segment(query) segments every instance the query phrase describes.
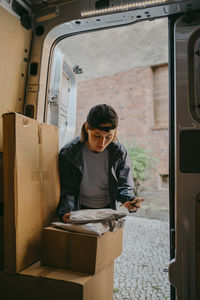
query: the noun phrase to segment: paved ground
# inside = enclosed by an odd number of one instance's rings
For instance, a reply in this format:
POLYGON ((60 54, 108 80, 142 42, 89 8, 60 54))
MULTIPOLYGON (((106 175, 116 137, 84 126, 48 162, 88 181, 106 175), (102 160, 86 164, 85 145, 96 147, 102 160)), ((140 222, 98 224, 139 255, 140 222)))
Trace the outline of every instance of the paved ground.
POLYGON ((138 217, 130 215, 126 217, 126 221, 124 229, 124 238, 123 251, 121 256, 115 260, 114 291, 114 300, 159 300, 170 299, 169 294, 168 274, 166 270, 168 266, 169 258, 169 245, 168 222, 164 220, 149 219, 142 217, 138 217))

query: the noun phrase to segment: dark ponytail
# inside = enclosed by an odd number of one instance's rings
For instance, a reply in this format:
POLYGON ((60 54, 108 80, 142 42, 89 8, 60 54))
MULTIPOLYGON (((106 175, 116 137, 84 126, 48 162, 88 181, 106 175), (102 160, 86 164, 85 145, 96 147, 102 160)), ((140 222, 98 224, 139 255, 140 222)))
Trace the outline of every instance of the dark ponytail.
POLYGON ((80 141, 83 142, 87 141, 88 139, 88 135, 85 128, 85 122, 84 122, 81 128, 81 136, 80 141))
MULTIPOLYGON (((88 129, 92 130, 93 129, 97 129, 110 132, 109 131, 118 127, 118 116, 114 109, 110 106, 106 104, 100 104, 91 108, 88 114, 87 119, 87 125, 88 129), (105 127, 100 126, 103 124, 110 124, 109 126, 105 127)), ((88 140, 88 135, 85 128, 85 122, 82 126, 81 131, 81 141, 83 142, 88 140)), ((117 137, 115 136, 114 141, 117 137)))

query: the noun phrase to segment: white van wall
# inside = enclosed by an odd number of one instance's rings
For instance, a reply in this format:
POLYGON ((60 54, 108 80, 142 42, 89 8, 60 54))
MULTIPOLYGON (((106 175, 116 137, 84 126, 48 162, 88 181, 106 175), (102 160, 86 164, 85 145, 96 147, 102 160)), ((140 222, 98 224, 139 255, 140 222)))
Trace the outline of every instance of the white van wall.
POLYGON ((27 61, 29 54, 32 31, 31 30, 27 30, 21 26, 19 19, 10 14, 4 9, 0 7, 0 51, 0 152, 4 152, 3 151, 2 114, 9 112, 22 112, 23 108, 24 94, 25 83, 28 63, 27 61))

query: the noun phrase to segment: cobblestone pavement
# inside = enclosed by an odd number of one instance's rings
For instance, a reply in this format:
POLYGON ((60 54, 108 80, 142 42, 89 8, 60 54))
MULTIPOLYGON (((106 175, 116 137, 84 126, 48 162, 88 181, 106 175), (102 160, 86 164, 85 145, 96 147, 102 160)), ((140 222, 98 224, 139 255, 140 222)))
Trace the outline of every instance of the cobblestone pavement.
POLYGON ((168 223, 167 221, 157 220, 131 216, 127 216, 124 229, 124 241, 122 255, 115 260, 114 289, 114 300, 159 300, 170 299, 170 288, 168 280, 168 274, 166 271, 169 261, 169 236, 168 223))

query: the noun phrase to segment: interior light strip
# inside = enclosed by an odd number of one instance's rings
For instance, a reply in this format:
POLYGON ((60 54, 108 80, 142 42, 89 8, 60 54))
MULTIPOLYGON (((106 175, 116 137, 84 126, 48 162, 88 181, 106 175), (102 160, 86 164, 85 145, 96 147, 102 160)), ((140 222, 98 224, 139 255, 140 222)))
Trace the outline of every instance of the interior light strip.
POLYGON ((123 11, 134 8, 150 6, 149 5, 159 4, 169 1, 167 0, 150 0, 148 1, 143 1, 135 3, 132 3, 124 5, 114 6, 112 7, 95 10, 88 11, 82 12, 81 11, 81 16, 83 17, 95 15, 100 14, 108 13, 112 12, 123 11))

